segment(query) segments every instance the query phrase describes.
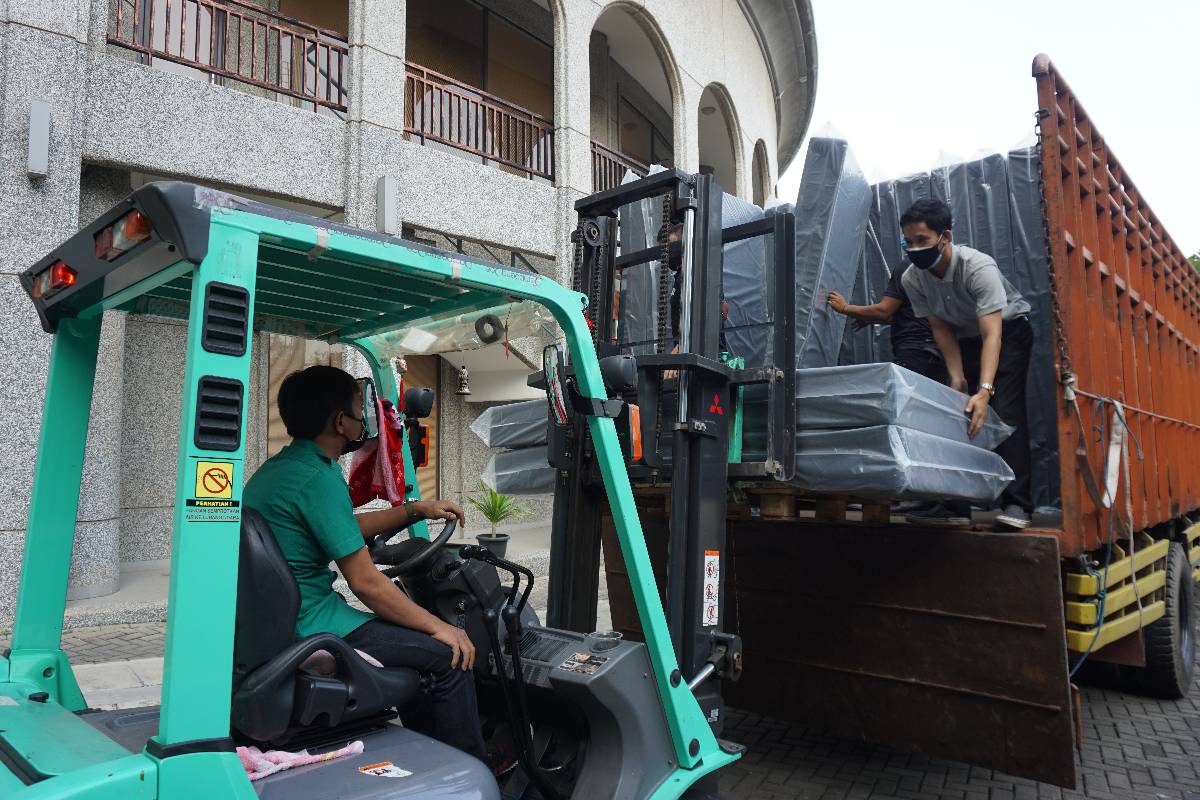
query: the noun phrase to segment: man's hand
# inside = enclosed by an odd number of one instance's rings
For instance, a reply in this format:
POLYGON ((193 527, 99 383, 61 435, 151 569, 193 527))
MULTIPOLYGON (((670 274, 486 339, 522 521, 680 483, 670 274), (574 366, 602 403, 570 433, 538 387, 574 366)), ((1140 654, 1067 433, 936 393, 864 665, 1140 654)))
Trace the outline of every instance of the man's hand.
POLYGON ((476 653, 474 646, 464 630, 448 624, 443 624, 438 630, 431 634, 432 638, 450 647, 452 651, 452 668, 460 668, 466 672, 474 666, 476 653))
POLYGON ((838 291, 830 291, 827 298, 827 303, 833 310, 839 313, 846 313, 846 309, 849 304, 845 298, 838 291))
POLYGON ((982 389, 970 398, 966 406, 966 413, 970 415, 970 421, 968 429, 969 437, 973 438, 983 427, 990 401, 990 394, 986 389, 982 389))
POLYGON ((461 507, 452 501, 436 500, 420 501, 410 504, 409 508, 416 512, 423 520, 435 519, 449 520, 457 518, 460 529, 465 528, 465 516, 461 507))
POLYGON ((949 379, 949 385, 954 390, 965 394, 967 392, 968 386, 966 378, 960 375, 959 376, 951 375, 949 379))

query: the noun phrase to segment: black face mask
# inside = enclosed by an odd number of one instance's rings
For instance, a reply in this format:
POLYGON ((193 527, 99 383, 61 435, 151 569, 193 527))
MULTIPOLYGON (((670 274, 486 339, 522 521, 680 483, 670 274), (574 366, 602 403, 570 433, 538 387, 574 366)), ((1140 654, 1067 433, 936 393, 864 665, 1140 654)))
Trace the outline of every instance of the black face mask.
POLYGON ((342 450, 342 455, 348 455, 360 449, 366 441, 366 437, 367 431, 364 420, 342 412, 346 416, 360 423, 361 433, 356 439, 348 439, 342 450))
POLYGON ((916 249, 907 249, 906 254, 913 266, 922 270, 926 270, 930 269, 936 265, 940 259, 942 254, 940 249, 941 237, 938 240, 934 245, 928 247, 916 249))

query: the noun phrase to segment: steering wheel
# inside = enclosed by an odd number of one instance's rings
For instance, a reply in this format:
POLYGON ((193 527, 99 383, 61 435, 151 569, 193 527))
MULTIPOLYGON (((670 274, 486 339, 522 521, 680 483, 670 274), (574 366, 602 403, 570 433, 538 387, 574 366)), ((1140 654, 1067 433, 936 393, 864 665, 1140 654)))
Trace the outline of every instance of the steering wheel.
POLYGON ((376 563, 392 565, 381 571, 386 576, 391 578, 416 572, 427 566, 440 549, 451 538, 458 524, 458 519, 450 519, 446 523, 437 538, 429 541, 413 537, 396 544, 378 544, 394 533, 380 534, 370 548, 371 559, 376 563))

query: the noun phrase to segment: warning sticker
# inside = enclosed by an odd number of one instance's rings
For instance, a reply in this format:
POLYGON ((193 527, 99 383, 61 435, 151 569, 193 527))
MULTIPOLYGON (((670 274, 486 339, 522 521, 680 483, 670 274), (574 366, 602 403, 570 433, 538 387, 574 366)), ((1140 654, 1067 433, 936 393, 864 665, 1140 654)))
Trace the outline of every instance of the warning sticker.
POLYGON ((584 653, 577 652, 561 664, 557 669, 587 675, 595 674, 603 664, 607 662, 608 658, 584 653))
POLYGON ((198 461, 196 467, 195 497, 199 499, 228 499, 232 497, 234 470, 234 464, 230 462, 198 461))
POLYGON ((706 550, 704 554, 704 575, 702 621, 702 626, 714 626, 718 625, 719 606, 720 550, 706 550))
POLYGON ((397 767, 390 760, 373 764, 358 767, 358 771, 363 774, 377 777, 400 778, 411 776, 413 772, 397 767))

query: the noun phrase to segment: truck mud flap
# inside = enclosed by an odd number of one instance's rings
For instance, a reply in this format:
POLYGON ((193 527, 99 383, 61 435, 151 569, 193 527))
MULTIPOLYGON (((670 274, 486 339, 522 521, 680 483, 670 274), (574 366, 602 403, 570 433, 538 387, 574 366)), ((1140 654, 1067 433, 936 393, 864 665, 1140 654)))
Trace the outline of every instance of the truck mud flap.
POLYGON ((730 546, 733 564, 726 627, 741 634, 744 644, 744 679, 726 686, 726 701, 732 706, 817 727, 835 735, 857 738, 1000 770, 1010 774, 1073 788, 1076 778, 1072 700, 1068 681, 1058 541, 1051 536, 942 531, 904 527, 890 528, 730 520, 730 546))

